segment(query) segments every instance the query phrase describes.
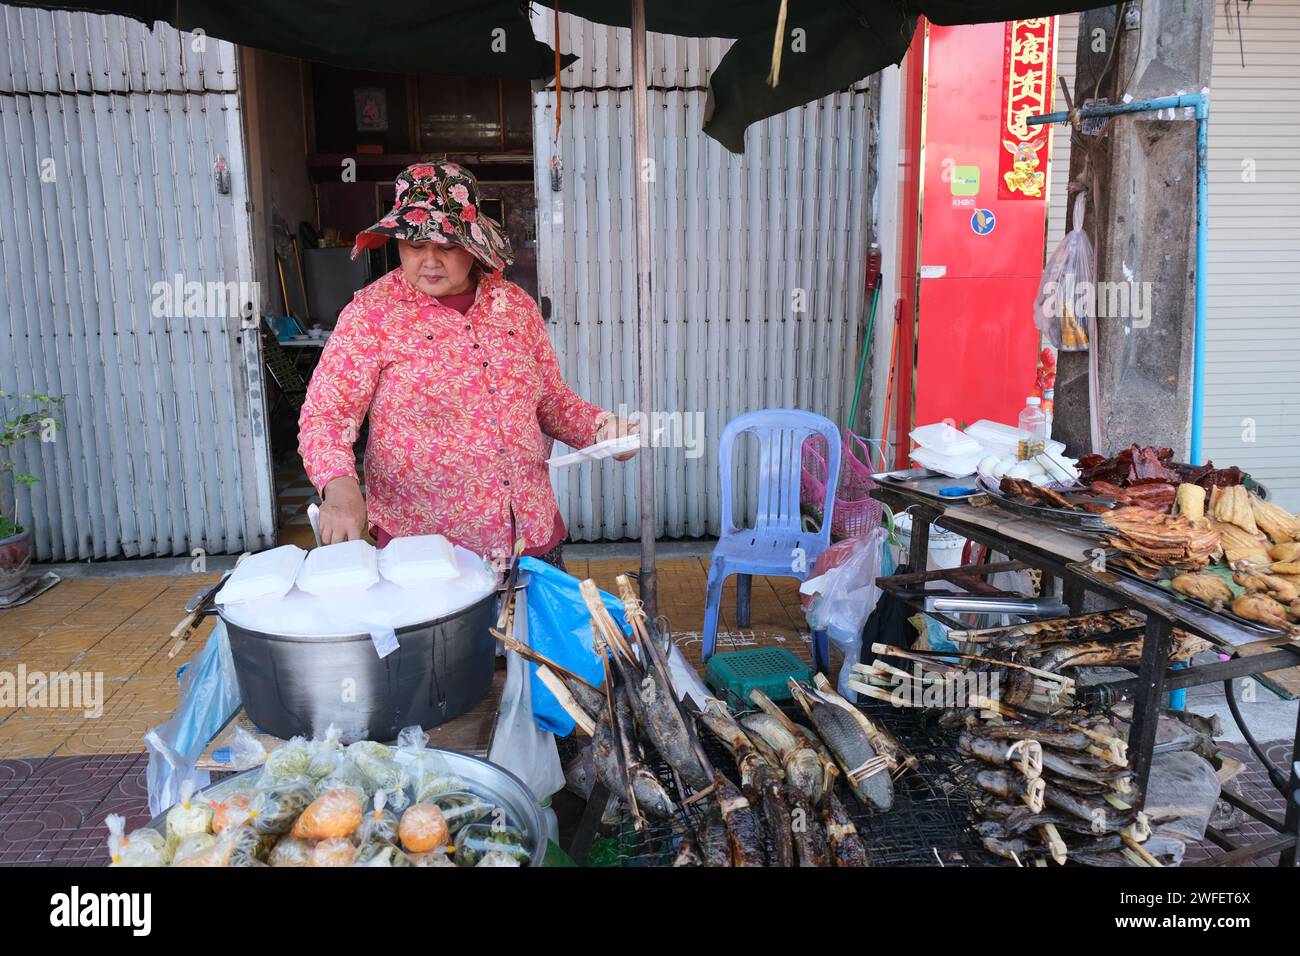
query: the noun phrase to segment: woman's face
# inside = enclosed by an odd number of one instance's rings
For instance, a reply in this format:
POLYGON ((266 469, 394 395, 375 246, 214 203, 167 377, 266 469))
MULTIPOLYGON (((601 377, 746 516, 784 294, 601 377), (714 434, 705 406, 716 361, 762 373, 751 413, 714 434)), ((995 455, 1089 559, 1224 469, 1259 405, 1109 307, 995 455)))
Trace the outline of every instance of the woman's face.
POLYGON ((405 277, 410 284, 419 290, 434 297, 461 294, 471 291, 475 287, 470 275, 476 258, 468 251, 454 243, 439 243, 427 240, 421 241, 398 240, 401 268, 405 277))

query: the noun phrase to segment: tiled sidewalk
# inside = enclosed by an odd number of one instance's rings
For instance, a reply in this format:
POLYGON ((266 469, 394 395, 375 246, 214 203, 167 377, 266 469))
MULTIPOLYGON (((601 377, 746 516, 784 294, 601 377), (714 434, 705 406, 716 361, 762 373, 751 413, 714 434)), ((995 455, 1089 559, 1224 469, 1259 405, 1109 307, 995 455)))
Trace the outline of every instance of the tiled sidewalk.
MULTIPOLYGON (((143 734, 170 717, 177 706, 176 670, 200 651, 213 625, 207 621, 174 660, 166 657, 174 641, 168 635, 184 613, 185 602, 216 575, 194 574, 171 577, 70 578, 26 606, 0 613, 0 671, 93 672, 103 676, 103 715, 89 718, 82 711, 25 707, 0 710, 0 864, 82 865, 106 863, 104 816, 114 812, 126 815, 129 828, 148 820, 143 734)), ((727 589, 719 648, 779 643, 808 658, 806 635, 801 635, 796 581, 754 579, 751 628, 733 634, 726 629, 734 611, 734 586, 727 589)), ((706 564, 693 559, 660 562, 660 602, 687 657, 698 666, 706 564)), ((592 576, 601 587, 614 592, 616 575, 636 568, 635 560, 570 560, 569 571, 580 577, 592 576)))

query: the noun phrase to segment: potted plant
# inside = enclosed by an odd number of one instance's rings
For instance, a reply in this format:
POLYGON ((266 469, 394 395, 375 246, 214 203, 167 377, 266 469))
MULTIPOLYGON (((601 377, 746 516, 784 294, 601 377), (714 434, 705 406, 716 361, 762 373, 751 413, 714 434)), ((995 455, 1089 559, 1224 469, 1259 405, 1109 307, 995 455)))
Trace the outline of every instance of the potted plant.
POLYGON ((0 389, 0 405, 3 409, 3 429, 0 433, 0 605, 21 591, 32 554, 30 529, 18 525, 18 485, 32 485, 38 481, 37 476, 18 472, 15 457, 18 444, 31 440, 48 441, 62 424, 53 415, 64 399, 38 394, 26 394, 15 397, 0 389))

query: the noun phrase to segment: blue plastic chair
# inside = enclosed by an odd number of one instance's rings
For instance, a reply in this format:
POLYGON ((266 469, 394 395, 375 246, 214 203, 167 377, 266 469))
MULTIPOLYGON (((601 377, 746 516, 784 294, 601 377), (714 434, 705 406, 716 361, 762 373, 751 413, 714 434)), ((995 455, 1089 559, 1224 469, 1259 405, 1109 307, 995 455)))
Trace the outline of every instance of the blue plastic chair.
MULTIPOLYGON (((728 423, 718 446, 721 484, 722 533, 712 555, 707 586, 702 659, 707 660, 714 653, 723 586, 728 575, 737 574, 737 627, 749 627, 752 578, 753 574, 806 579, 819 555, 829 546, 836 481, 839 473, 841 450, 839 430, 830 420, 810 412, 790 409, 765 409, 741 415, 728 423), (755 434, 760 444, 757 508, 754 528, 736 528, 733 518, 733 450, 737 437, 746 432, 755 434), (827 446, 827 487, 820 530, 813 532, 803 530, 800 510, 802 451, 806 439, 813 435, 823 435, 827 446)), ((829 649, 826 631, 813 631, 813 669, 824 672, 829 666, 829 649)))

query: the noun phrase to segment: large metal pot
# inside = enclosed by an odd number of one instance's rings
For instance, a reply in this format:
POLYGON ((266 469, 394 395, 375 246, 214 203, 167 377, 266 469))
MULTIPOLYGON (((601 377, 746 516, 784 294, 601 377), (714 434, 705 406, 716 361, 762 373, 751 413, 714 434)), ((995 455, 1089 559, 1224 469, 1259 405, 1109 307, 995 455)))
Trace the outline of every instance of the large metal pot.
POLYGON ((490 688, 495 662, 495 642, 489 631, 495 620, 497 594, 492 592, 474 604, 442 618, 397 629, 397 649, 380 658, 370 634, 316 637, 283 635, 258 631, 235 624, 217 609, 226 625, 244 708, 251 722, 277 738, 323 736, 330 723, 339 725, 345 742, 361 739, 391 741, 402 728, 415 724, 427 729, 462 715, 483 699, 490 688))

